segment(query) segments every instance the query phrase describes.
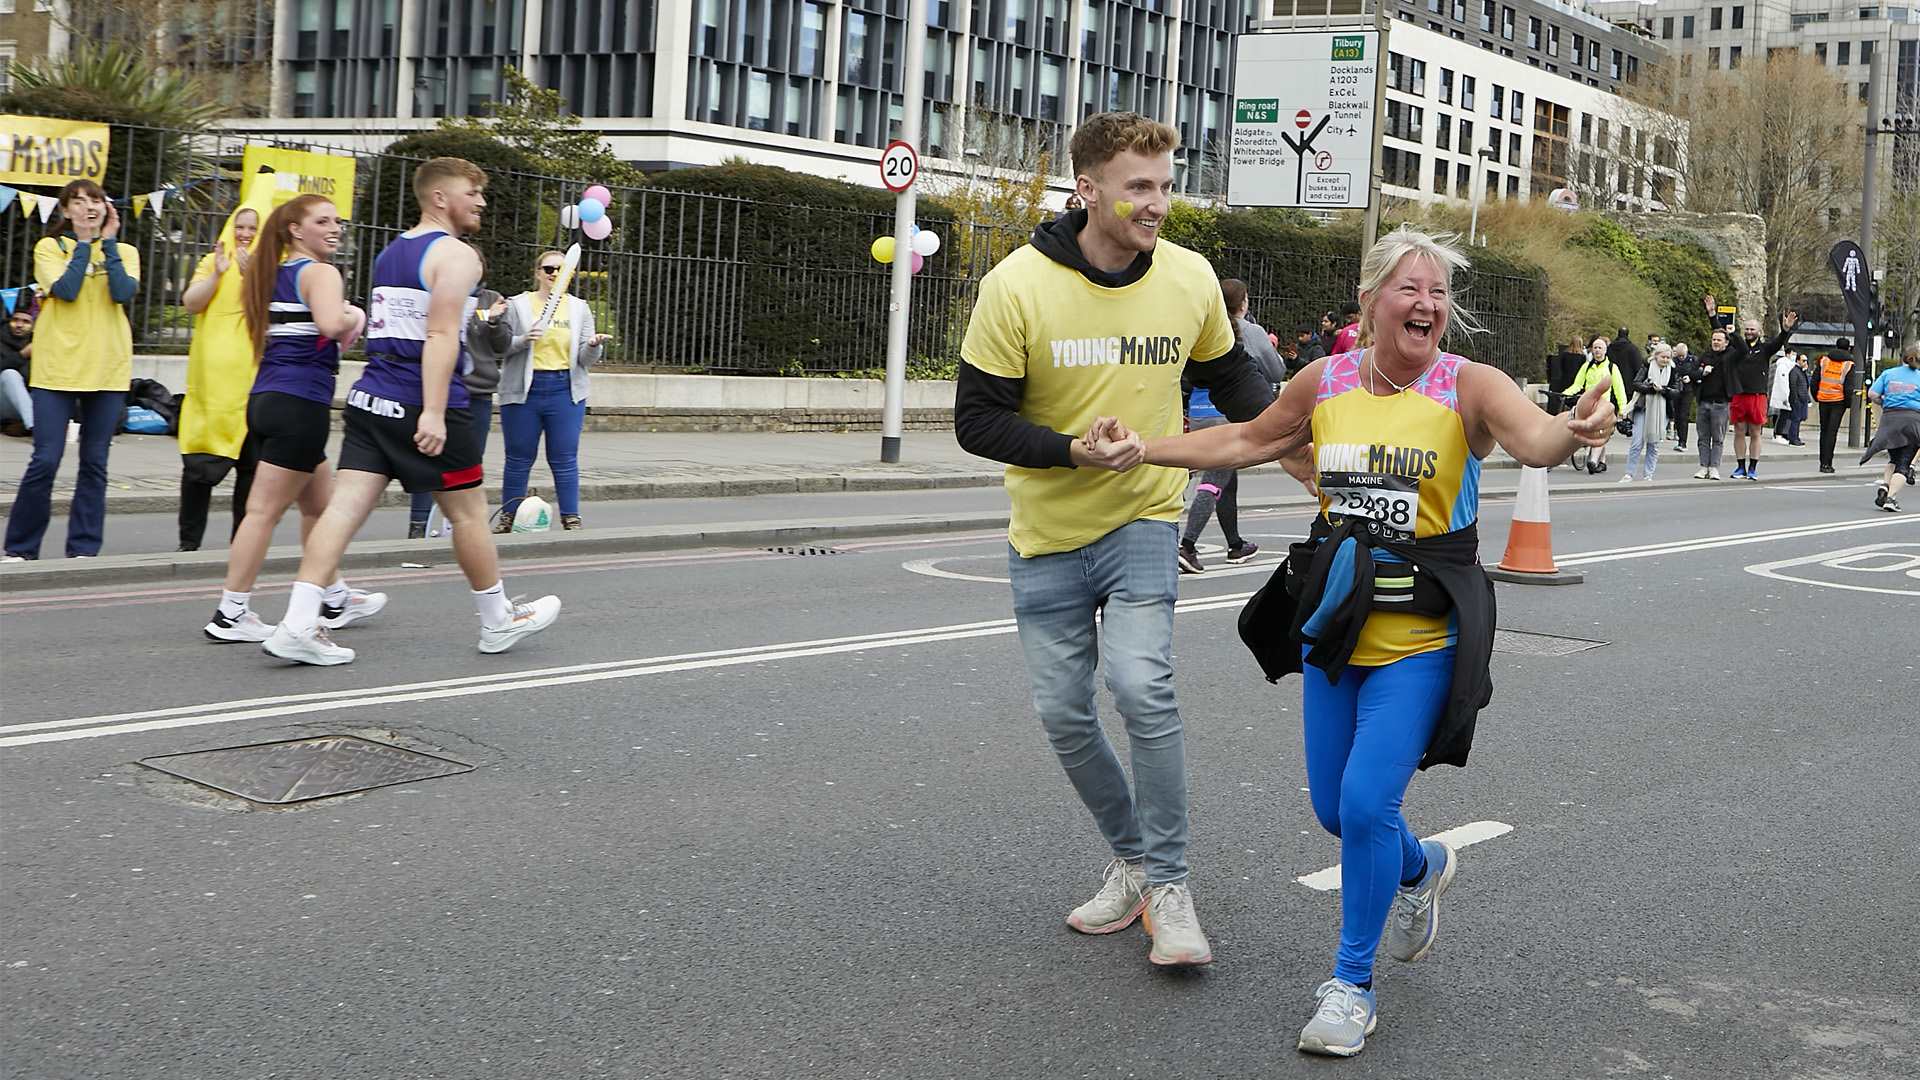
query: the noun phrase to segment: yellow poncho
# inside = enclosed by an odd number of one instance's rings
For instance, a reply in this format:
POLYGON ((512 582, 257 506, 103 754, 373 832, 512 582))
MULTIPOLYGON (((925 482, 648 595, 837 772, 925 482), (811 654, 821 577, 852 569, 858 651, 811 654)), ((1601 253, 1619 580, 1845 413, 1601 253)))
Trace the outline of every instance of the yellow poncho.
MULTIPOLYGON (((238 460, 246 435, 246 410, 257 367, 243 311, 243 276, 235 254, 234 219, 243 210, 254 210, 262 227, 275 202, 273 183, 249 182, 238 207, 225 223, 217 242, 218 249, 226 252, 230 261, 207 308, 194 319, 190 348, 185 400, 179 420, 179 450, 181 454, 206 454, 238 460)), ((215 274, 215 256, 211 252, 198 263, 191 282, 199 282, 215 274)))

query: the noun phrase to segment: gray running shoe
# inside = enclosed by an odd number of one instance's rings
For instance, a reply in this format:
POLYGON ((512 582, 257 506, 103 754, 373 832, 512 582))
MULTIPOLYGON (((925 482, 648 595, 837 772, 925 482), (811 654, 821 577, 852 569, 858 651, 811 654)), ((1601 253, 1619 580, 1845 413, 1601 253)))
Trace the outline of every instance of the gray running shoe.
POLYGON ((1143 924, 1154 941, 1148 959, 1157 966, 1197 966, 1211 963, 1213 959, 1209 943, 1200 927, 1189 888, 1183 882, 1150 887, 1143 924))
POLYGON ((1144 867, 1115 858, 1107 866, 1102 887, 1093 898, 1074 909, 1067 918, 1068 925, 1078 932, 1097 935, 1117 932, 1133 924, 1146 906, 1146 881, 1144 867))
POLYGON ((1315 1015, 1302 1030, 1297 1046, 1300 1051, 1329 1056, 1352 1057, 1363 1049, 1366 1037, 1378 1026, 1375 994, 1336 977, 1324 983, 1316 990, 1317 1008, 1315 1015))
POLYGON ((1422 882, 1414 887, 1402 887, 1396 895, 1386 928, 1383 944, 1388 954, 1398 961, 1413 962, 1423 958, 1432 949, 1438 930, 1438 901, 1450 885, 1457 867, 1457 854, 1443 842, 1425 839, 1421 846, 1427 857, 1428 871, 1422 882))

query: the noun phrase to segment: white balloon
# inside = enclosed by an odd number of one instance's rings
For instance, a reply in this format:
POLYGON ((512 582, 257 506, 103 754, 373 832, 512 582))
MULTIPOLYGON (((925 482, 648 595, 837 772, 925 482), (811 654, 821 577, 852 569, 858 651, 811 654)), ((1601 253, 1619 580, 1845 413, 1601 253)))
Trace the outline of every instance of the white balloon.
POLYGON ((563 206, 560 213, 560 223, 562 228, 570 230, 576 228, 578 224, 577 207, 573 205, 563 206))
POLYGON ((941 241, 939 235, 929 230, 923 229, 913 236, 911 247, 914 252, 924 257, 930 257, 937 253, 941 245, 941 241))

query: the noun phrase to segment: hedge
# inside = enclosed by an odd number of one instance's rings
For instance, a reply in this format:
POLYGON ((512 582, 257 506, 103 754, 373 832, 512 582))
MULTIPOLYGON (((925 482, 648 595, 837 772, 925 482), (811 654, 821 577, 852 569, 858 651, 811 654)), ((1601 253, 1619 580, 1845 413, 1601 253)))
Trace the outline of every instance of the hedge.
MULTIPOLYGON (((1249 285, 1250 318, 1283 337, 1299 326, 1317 326, 1320 315, 1356 298, 1358 292, 1361 237, 1357 223, 1345 222, 1323 227, 1296 210, 1255 210, 1220 211, 1176 201, 1162 230, 1163 237, 1204 254, 1221 277, 1238 277, 1249 285)), ((1533 378, 1545 373, 1547 281, 1539 268, 1492 251, 1475 250, 1471 269, 1454 285, 1458 302, 1473 311, 1489 332, 1483 335, 1450 334, 1447 347, 1514 374, 1533 378)), ((1398 223, 1382 222, 1383 234, 1398 223)))

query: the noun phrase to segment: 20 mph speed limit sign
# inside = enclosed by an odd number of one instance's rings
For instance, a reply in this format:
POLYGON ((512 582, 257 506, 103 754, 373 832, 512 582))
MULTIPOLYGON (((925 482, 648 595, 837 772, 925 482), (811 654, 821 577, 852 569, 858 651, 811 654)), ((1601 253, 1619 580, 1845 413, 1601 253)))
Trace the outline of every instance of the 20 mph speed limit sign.
POLYGON ((904 141, 894 140, 885 149, 879 165, 884 187, 895 193, 904 192, 913 185, 918 173, 918 157, 913 147, 904 141))

